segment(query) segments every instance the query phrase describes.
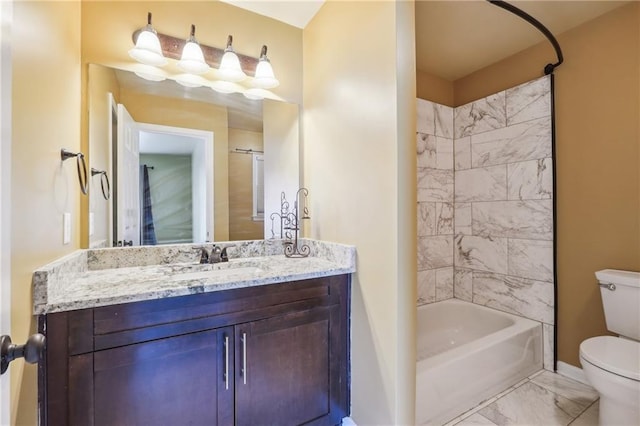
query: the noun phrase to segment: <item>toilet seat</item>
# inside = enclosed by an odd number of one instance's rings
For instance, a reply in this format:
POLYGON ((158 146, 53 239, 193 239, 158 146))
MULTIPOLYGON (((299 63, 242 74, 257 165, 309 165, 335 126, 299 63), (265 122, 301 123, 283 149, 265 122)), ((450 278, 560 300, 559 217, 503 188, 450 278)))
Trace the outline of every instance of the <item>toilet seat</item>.
POLYGON ((596 367, 626 378, 640 382, 640 342, 633 341, 611 336, 598 336, 583 341, 580 346, 580 355, 583 359, 596 367))

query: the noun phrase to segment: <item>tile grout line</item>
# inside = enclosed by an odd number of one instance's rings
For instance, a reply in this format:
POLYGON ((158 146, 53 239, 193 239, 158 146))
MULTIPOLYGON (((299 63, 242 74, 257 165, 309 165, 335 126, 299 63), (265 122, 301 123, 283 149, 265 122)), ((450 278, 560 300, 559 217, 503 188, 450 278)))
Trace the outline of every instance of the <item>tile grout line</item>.
POLYGON ((595 400, 589 405, 579 414, 574 418, 572 420, 567 426, 571 425, 572 424, 579 418, 586 413, 586 411, 590 409, 594 404, 599 403, 599 398, 598 398, 595 400))

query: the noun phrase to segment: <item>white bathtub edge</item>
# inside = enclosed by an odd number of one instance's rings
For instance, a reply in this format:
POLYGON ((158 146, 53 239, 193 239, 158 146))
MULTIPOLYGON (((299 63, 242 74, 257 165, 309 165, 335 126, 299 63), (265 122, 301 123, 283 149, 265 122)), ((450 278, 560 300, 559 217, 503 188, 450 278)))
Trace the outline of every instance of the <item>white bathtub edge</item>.
POLYGON ((584 372, 581 368, 572 365, 558 360, 557 365, 557 373, 561 375, 579 382, 587 385, 592 386, 588 381, 584 372))
MULTIPOLYGON (((542 333, 542 323, 469 302, 461 302, 474 310, 491 311, 492 315, 506 316, 512 319, 511 326, 494 331, 458 346, 432 356, 418 359, 416 369, 416 424, 443 424, 473 408, 483 401, 505 390, 543 368, 542 333), (455 383, 463 383, 466 379, 469 385, 454 387, 455 383), (488 376, 483 372, 489 368, 494 374, 488 376), (432 404, 431 410, 426 411, 427 400, 432 404)), ((449 300, 435 304, 446 304, 449 300)), ((421 329, 418 323, 418 334, 421 329)))
POLYGON ((357 425, 353 420, 353 419, 349 417, 346 417, 342 419, 341 425, 344 426, 357 426, 357 425))

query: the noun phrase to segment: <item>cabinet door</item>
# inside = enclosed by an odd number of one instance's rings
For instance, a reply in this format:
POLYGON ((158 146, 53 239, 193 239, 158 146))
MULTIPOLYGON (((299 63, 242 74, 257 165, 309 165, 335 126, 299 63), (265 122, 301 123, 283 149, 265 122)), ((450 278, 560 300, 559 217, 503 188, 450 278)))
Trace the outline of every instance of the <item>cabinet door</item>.
POLYGON ((171 425, 186 424, 199 425, 233 424, 233 376, 225 382, 225 337, 229 338, 228 348, 232 348, 232 328, 194 333, 96 352, 94 356, 93 375, 93 425, 171 425))
POLYGON ((336 424, 340 422, 341 414, 332 410, 339 379, 339 369, 335 368, 339 355, 339 340, 334 337, 339 328, 339 309, 335 306, 303 311, 236 326, 236 425, 241 426, 264 425, 336 424))

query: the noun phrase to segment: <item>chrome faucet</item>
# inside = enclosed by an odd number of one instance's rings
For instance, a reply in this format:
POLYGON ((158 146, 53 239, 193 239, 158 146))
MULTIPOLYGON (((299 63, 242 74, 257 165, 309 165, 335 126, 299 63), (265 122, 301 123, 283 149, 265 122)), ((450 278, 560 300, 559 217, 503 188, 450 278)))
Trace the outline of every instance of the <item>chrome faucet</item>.
POLYGON ((193 249, 200 250, 200 254, 201 252, 199 263, 202 264, 213 264, 223 262, 228 262, 227 247, 221 248, 217 245, 213 245, 211 252, 208 252, 206 247, 196 247, 193 249))
POLYGON ((221 262, 221 248, 215 245, 214 245, 211 250, 209 257, 209 263, 217 263, 221 262))

